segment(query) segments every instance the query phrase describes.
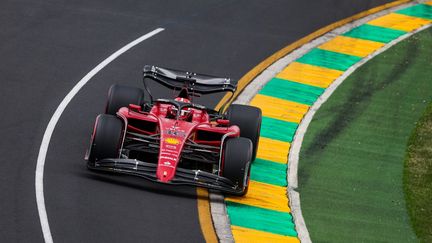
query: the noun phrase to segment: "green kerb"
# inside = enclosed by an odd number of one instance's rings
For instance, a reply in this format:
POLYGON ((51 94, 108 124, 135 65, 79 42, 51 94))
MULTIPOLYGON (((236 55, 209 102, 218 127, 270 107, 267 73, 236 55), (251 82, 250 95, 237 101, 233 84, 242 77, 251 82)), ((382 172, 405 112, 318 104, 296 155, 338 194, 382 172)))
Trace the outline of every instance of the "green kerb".
POLYGON ((263 137, 269 138, 286 142, 291 142, 298 126, 298 124, 297 123, 282 121, 284 120, 279 120, 267 117, 262 117, 261 134, 259 134, 263 137))
POLYGON ((270 96, 295 102, 308 105, 312 105, 321 94, 323 93, 324 89, 319 87, 312 86, 291 81, 277 78, 274 78, 269 81, 259 93, 260 94, 270 96))
POLYGON ((287 187, 287 182, 286 177, 287 165, 257 158, 252 164, 251 174, 250 176, 251 180, 252 180, 273 185, 287 187))
POLYGON ((397 11, 396 13, 407 15, 415 17, 423 18, 428 19, 432 19, 432 6, 427 5, 423 4, 419 4, 408 8, 397 11))
POLYGON ((280 212, 272 210, 255 207, 237 203, 226 201, 228 214, 232 225, 263 231, 270 233, 296 237, 297 233, 295 230, 293 221, 292 217, 290 213, 280 212))
POLYGON ((346 32, 344 35, 345 36, 362 39, 379 42, 383 43, 387 43, 397 38, 406 33, 407 32, 382 27, 365 24, 346 32))
POLYGON ((360 57, 339 53, 331 51, 324 50, 317 48, 315 48, 297 60, 295 61, 302 63, 323 67, 337 70, 344 71, 362 59, 360 57))

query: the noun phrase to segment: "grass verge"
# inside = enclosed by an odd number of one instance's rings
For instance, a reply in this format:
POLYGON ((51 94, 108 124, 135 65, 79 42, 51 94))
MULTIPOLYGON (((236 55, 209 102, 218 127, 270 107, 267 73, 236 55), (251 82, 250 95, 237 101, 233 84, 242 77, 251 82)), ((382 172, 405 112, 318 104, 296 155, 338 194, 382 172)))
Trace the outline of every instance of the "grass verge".
POLYGON ((432 29, 428 29, 396 45, 359 68, 341 85, 315 115, 305 136, 300 156, 299 169, 299 188, 301 199, 302 211, 313 242, 414 242, 418 240, 412 227, 406 205, 403 181, 406 146, 412 132, 427 106, 432 100, 432 29))
POLYGON ((421 242, 432 242, 432 103, 431 103, 419 121, 409 140, 408 145, 405 163, 404 174, 404 188, 406 197, 406 201, 410 217, 416 234, 421 242))

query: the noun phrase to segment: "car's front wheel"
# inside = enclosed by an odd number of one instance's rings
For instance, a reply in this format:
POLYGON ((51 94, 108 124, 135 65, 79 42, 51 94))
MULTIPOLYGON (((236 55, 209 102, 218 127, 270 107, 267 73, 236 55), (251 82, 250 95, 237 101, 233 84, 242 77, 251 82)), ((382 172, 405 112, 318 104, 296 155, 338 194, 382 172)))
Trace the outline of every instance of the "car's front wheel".
POLYGON ((119 118, 115 116, 105 114, 101 114, 97 116, 88 154, 88 162, 92 164, 99 160, 107 158, 119 158, 120 154, 120 147, 122 142, 123 134, 123 121, 119 118))
POLYGON ((242 196, 246 194, 248 189, 249 180, 251 163, 252 158, 253 148, 251 140, 247 138, 240 137, 236 138, 231 138, 227 139, 224 146, 223 157, 223 176, 229 179, 241 189, 241 192, 236 195, 242 196))

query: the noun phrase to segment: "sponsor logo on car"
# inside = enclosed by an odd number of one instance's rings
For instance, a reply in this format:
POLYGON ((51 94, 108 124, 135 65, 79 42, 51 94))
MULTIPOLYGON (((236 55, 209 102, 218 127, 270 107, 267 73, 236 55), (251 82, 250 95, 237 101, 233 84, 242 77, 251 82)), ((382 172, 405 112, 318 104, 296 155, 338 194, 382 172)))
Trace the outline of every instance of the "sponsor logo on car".
POLYGON ((166 156, 160 156, 160 159, 165 159, 169 160, 176 161, 176 160, 177 159, 166 156))
POLYGON ((180 140, 175 138, 167 138, 166 137, 165 142, 169 144, 176 145, 180 144, 180 140))
MULTIPOLYGON (((160 154, 164 154, 169 155, 177 156, 178 152, 175 150, 165 148, 162 148, 160 154)), ((167 147, 174 147, 174 149, 176 149, 176 146, 167 145, 167 147)))
POLYGON ((165 134, 176 136, 186 137, 184 136, 186 136, 186 132, 183 130, 182 130, 169 129, 165 131, 165 134))

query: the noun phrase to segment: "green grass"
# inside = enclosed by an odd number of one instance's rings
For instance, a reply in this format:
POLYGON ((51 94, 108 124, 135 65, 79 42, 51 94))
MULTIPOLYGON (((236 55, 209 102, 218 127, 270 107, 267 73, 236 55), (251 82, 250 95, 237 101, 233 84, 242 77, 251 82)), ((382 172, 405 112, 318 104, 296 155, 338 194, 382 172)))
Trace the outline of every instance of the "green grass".
POLYGON ((404 187, 408 209, 414 229, 421 242, 432 242, 432 102, 419 121, 409 140, 405 163, 404 178, 404 187))
POLYGON ((428 29, 400 43, 363 65, 342 84, 316 114, 305 136, 300 156, 299 169, 299 188, 303 215, 313 242, 414 242, 418 241, 411 224, 405 201, 403 181, 404 163, 407 143, 416 123, 432 99, 432 29, 428 29))

